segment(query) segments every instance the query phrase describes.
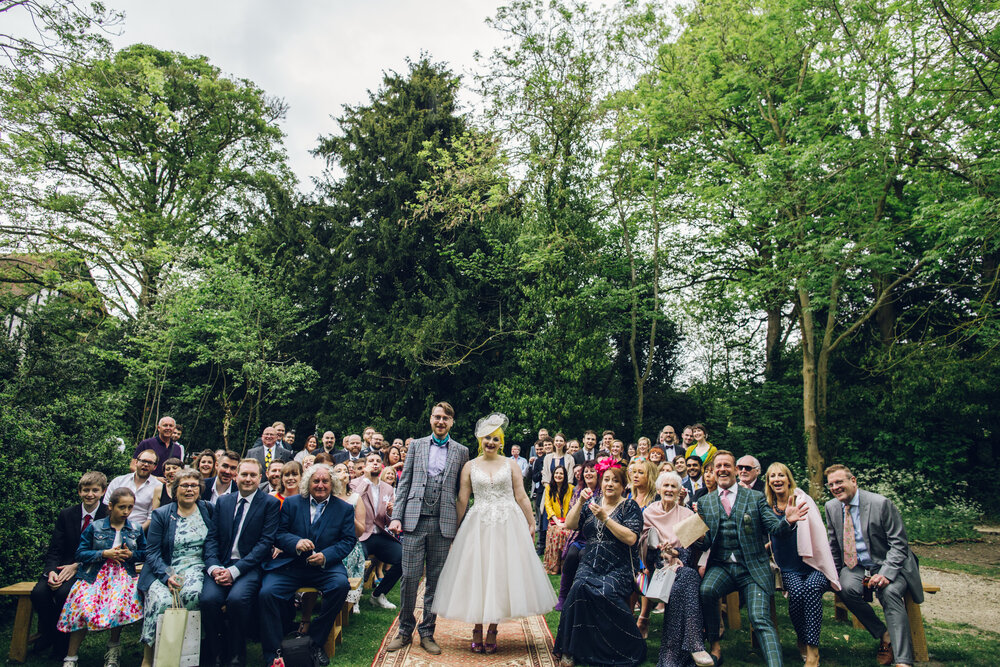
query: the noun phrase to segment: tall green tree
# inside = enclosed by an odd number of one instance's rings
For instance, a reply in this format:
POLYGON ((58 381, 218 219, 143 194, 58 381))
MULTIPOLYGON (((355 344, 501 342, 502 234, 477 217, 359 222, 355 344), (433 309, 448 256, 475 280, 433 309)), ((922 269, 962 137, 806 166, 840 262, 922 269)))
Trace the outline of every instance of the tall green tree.
POLYGON ((22 252, 75 251, 88 261, 109 309, 131 317, 155 303, 159 289, 179 254, 204 251, 243 231, 243 213, 258 203, 261 184, 275 179, 289 182, 278 122, 286 108, 248 81, 227 79, 206 60, 135 44, 105 59, 66 64, 50 72, 4 71, 0 83, 0 184, 4 210, 0 231, 4 245, 22 252))

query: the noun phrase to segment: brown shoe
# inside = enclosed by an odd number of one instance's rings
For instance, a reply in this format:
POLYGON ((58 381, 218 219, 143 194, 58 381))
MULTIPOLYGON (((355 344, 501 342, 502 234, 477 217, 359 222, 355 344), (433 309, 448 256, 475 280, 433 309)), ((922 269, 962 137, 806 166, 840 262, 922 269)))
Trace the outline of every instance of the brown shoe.
POLYGON ((891 643, 881 642, 877 651, 876 658, 878 665, 889 665, 893 663, 894 659, 891 643))
POLYGON ((401 649, 411 643, 411 637, 400 634, 396 634, 398 635, 392 639, 386 647, 386 651, 393 652, 401 649))
POLYGON ((427 637, 421 637, 420 642, 421 647, 430 654, 435 655, 439 655, 443 652, 438 644, 434 641, 433 637, 429 636, 427 637))

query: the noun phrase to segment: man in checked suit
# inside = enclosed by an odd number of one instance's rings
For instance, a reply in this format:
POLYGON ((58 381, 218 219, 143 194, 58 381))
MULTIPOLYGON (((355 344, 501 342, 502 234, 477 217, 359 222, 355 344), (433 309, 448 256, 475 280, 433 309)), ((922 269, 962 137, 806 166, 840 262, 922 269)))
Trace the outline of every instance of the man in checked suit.
POLYGON ((914 658, 910 629, 904 598, 908 590, 916 603, 923 602, 923 590, 916 557, 909 548, 907 536, 900 513, 890 500, 881 495, 859 489, 856 479, 847 467, 839 464, 826 468, 827 485, 834 497, 826 503, 825 510, 828 536, 842 588, 840 595, 845 605, 875 638, 882 641, 877 653, 877 662, 882 665, 913 666, 914 658), (876 593, 884 611, 886 623, 881 621, 863 597, 866 577, 868 577, 867 587, 876 593))
POLYGON ((721 658, 718 604, 720 598, 736 590, 741 590, 747 606, 750 623, 759 634, 766 662, 769 667, 781 667, 782 661, 779 637, 770 617, 770 601, 774 593, 774 580, 765 546, 767 535, 790 532, 807 509, 806 505, 787 504, 784 520, 779 518, 767 505, 763 494, 736 484, 735 457, 730 451, 718 450, 713 461, 718 490, 703 496, 698 503, 698 512, 708 527, 708 532, 696 546, 704 550, 699 570, 703 577, 700 592, 706 634, 712 645, 711 653, 717 660, 721 658))
POLYGON ((454 410, 449 403, 440 402, 432 410, 430 420, 432 435, 412 441, 404 466, 402 478, 398 485, 392 520, 387 529, 395 534, 403 531, 401 606, 399 617, 399 633, 387 646, 388 651, 398 650, 410 643, 416 622, 414 612, 419 581, 426 565, 426 574, 423 617, 418 628, 422 648, 434 656, 442 651, 433 639, 436 615, 430 612, 438 579, 458 527, 457 512, 457 494, 460 482, 460 472, 470 456, 467 448, 448 436, 454 421, 454 410))
POLYGON ((246 663, 246 637, 262 577, 262 564, 270 559, 278 525, 280 505, 277 499, 260 490, 261 468, 259 460, 247 458, 240 462, 237 475, 238 493, 225 494, 218 499, 204 548, 206 571, 209 576, 205 578, 200 599, 204 628, 206 633, 205 656, 208 665, 226 664, 232 667, 240 667, 246 663))
POLYGON ((357 541, 355 530, 353 506, 335 497, 345 490, 342 482, 334 477, 331 467, 326 464, 314 464, 304 475, 300 486, 307 491, 301 495, 288 496, 282 505, 275 545, 282 553, 264 563, 265 577, 260 591, 261 619, 261 644, 266 665, 272 664, 280 647, 283 631, 282 612, 299 587, 316 587, 322 595, 322 612, 310 623, 309 634, 312 641, 313 661, 323 667, 329 664, 329 658, 323 648, 336 617, 342 609, 349 590, 347 571, 342 561, 350 553, 357 541))

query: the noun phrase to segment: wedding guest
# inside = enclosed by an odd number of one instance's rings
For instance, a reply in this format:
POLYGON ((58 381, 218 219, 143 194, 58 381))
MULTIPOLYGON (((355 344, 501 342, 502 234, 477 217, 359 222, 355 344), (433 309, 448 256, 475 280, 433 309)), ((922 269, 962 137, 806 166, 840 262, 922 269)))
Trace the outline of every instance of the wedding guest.
POLYGON ((285 462, 275 459, 271 463, 265 472, 266 478, 261 482, 260 489, 263 493, 270 495, 281 488, 281 475, 285 462))
MULTIPOLYGON (((715 665, 711 655, 705 651, 699 592, 701 580, 695 568, 692 551, 682 546, 675 532, 677 524, 693 515, 692 511, 679 503, 681 480, 675 472, 665 472, 658 477, 657 484, 660 501, 649 506, 643 514, 643 542, 647 547, 647 553, 643 558, 650 573, 662 566, 676 572, 664 616, 657 667, 687 667, 690 658, 698 667, 715 665)), ((647 632, 651 600, 644 597, 637 626, 644 636, 647 632)))
POLYGON ((656 495, 655 482, 658 475, 657 467, 651 462, 647 460, 635 460, 629 465, 628 470, 629 479, 627 496, 636 502, 642 510, 653 503, 656 495))
POLYGON ((656 466, 658 470, 663 466, 666 460, 664 452, 660 446, 650 447, 650 451, 647 459, 656 466))
POLYGON ((380 475, 380 481, 385 483, 394 488, 397 482, 397 474, 395 470, 391 467, 385 467, 382 471, 380 475))
POLYGON ((138 589, 144 593, 143 625, 140 639, 144 645, 142 667, 152 667, 157 618, 173 604, 172 592, 176 591, 185 607, 190 610, 198 609, 204 576, 204 546, 213 514, 213 505, 199 499, 201 487, 201 475, 197 470, 185 469, 176 474, 173 484, 173 495, 175 502, 154 511, 150 521, 145 564, 138 581, 138 589))
POLYGON ((824 525, 817 506, 812 498, 797 487, 790 469, 781 462, 770 464, 766 474, 767 483, 765 494, 768 504, 777 516, 783 517, 790 498, 795 498, 795 503, 809 505, 805 520, 799 522, 794 534, 772 535, 771 540, 771 552, 775 563, 780 569, 783 587, 788 597, 788 612, 797 636, 799 650, 807 667, 819 667, 818 647, 822 620, 822 595, 830 588, 839 592, 841 587, 824 525))
MULTIPOLYGON (((346 463, 338 463, 333 468, 333 476, 340 481, 333 496, 347 503, 354 508, 354 518, 355 534, 358 541, 343 561, 348 578, 364 578, 366 555, 361 539, 365 533, 368 515, 367 503, 361 502, 362 494, 349 486, 352 482, 346 463)), ((348 591, 346 602, 352 606, 352 613, 360 614, 359 600, 363 592, 362 587, 348 591)))
POLYGON ((686 459, 689 463, 692 456, 698 456, 703 467, 709 465, 717 452, 717 448, 707 440, 708 434, 706 427, 702 423, 697 423, 691 426, 691 434, 694 439, 694 443, 688 447, 685 453, 686 459))
POLYGON ((77 579, 78 562, 76 556, 82 534, 94 521, 103 519, 108 513, 101 501, 107 486, 107 478, 102 472, 90 471, 83 474, 78 483, 78 494, 80 501, 62 510, 57 518, 44 559, 44 572, 30 594, 33 609, 38 615, 37 628, 40 636, 35 643, 36 649, 50 648, 52 658, 60 658, 67 655, 69 635, 57 630, 56 625, 67 598, 77 579))
POLYGON ((562 553, 568 536, 570 532, 566 527, 566 517, 569 510, 574 487, 569 481, 566 468, 560 465, 552 471, 551 479, 544 493, 544 505, 549 524, 546 537, 544 557, 544 566, 547 574, 559 574, 561 570, 562 553))
POLYGON ((158 462, 155 452, 150 448, 139 453, 134 459, 136 467, 134 471, 114 478, 108 485, 104 498, 104 504, 110 507, 110 496, 118 488, 129 488, 135 497, 135 505, 130 514, 130 521, 146 529, 149 524, 149 517, 154 508, 154 503, 158 502, 162 483, 151 474, 158 462))
POLYGON ((183 463, 181 459, 175 458, 170 458, 163 462, 163 476, 164 482, 161 487, 159 498, 155 504, 157 508, 163 506, 170 504, 173 500, 171 493, 171 487, 173 480, 178 472, 184 468, 183 463))
POLYGON ((837 464, 826 468, 827 485, 834 498, 827 502, 825 508, 828 537, 842 588, 840 595, 846 606, 861 622, 872 636, 881 641, 877 654, 878 663, 912 667, 914 660, 912 642, 904 598, 907 591, 919 605, 924 597, 916 556, 911 551, 900 512, 889 499, 879 494, 859 489, 856 478, 846 466, 837 464), (874 592, 882 605, 886 621, 882 622, 864 597, 865 587, 874 592))
POLYGON ((57 631, 70 634, 67 652, 62 667, 76 667, 79 648, 87 632, 110 629, 104 667, 118 667, 121 653, 120 637, 123 626, 143 618, 143 606, 136 588, 136 564, 144 560, 146 547, 142 529, 128 522, 128 518, 134 507, 135 495, 131 488, 121 487, 112 492, 108 502, 109 514, 105 517, 92 522, 82 533, 75 556, 79 564, 76 581, 70 591, 57 623, 57 631))
POLYGON ((200 472, 203 479, 207 479, 215 475, 216 467, 216 454, 211 450, 206 449, 197 455, 195 459, 192 467, 200 472))
POLYGON ((634 501, 623 497, 626 481, 625 470, 610 461, 600 461, 597 467, 600 474, 600 497, 594 496, 589 489, 584 489, 568 515, 566 524, 569 529, 580 528, 587 538, 588 542, 562 612, 553 652, 559 656, 562 667, 571 667, 576 661, 585 664, 632 666, 640 664, 645 658, 646 644, 635 624, 630 599, 635 587, 635 575, 633 564, 638 562, 637 542, 643 526, 642 512, 634 501))
POLYGON ((293 460, 289 462, 284 463, 281 470, 281 479, 279 488, 272 493, 278 500, 282 507, 286 498, 299 494, 299 486, 303 472, 302 465, 293 460))
POLYGON ((640 437, 636 445, 635 451, 635 455, 644 457, 648 457, 651 446, 651 442, 648 437, 642 436, 644 437, 640 437))
MULTIPOLYGON (((562 562, 562 572, 559 595, 555 610, 561 611, 579 565, 581 552, 586 544, 586 536, 578 529, 570 532, 566 539, 562 562)), ((570 503, 570 507, 575 505, 584 489, 589 489, 592 494, 598 493, 598 474, 595 469, 597 459, 588 459, 581 464, 581 482, 574 490, 570 503)))
MULTIPOLYGON (((302 463, 301 462, 303 458, 308 455, 316 455, 320 451, 327 451, 325 450, 321 450, 320 447, 317 436, 314 434, 310 434, 306 440, 303 449, 296 453, 292 460, 302 463)), ((331 432, 331 440, 333 439, 333 435, 331 432)))
POLYGON ((760 479, 761 469, 761 465, 757 458, 750 455, 746 455, 737 460, 737 468, 740 486, 761 492, 765 492, 765 485, 764 480, 760 479))

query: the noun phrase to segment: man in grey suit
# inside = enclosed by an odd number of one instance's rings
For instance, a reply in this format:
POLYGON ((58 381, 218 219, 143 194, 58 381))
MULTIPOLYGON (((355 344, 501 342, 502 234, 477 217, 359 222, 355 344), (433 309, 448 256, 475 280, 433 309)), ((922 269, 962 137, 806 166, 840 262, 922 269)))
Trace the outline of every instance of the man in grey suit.
POLYGON ((292 460, 293 456, 292 452, 284 448, 277 444, 278 436, 278 431, 273 427, 268 427, 263 430, 261 437, 261 445, 251 448, 247 454, 247 458, 253 458, 259 461, 263 470, 267 471, 272 461, 276 460, 284 462, 292 460))
POLYGON ((904 600, 905 593, 909 591, 914 601, 920 604, 923 600, 923 590, 916 557, 909 548, 907 536, 900 513, 893 503, 884 496, 859 489, 856 479, 847 467, 839 464, 828 467, 825 472, 828 487, 834 497, 825 507, 828 536, 842 587, 840 595, 844 603, 872 635, 881 642, 877 655, 878 663, 884 665, 913 666, 914 658, 909 623, 904 600), (883 608, 886 622, 882 622, 863 596, 866 588, 876 593, 883 608))
POLYGON ((426 574, 423 616, 418 629, 422 649, 436 656, 442 651, 433 639, 436 617, 431 611, 437 581, 458 528, 457 501, 461 470, 470 457, 468 449, 448 436, 454 421, 454 410, 450 404, 442 402, 435 405, 430 415, 431 435, 415 440, 411 443, 397 490, 393 514, 388 530, 395 534, 403 532, 401 607, 399 615, 399 633, 386 647, 388 651, 396 651, 410 643, 416 622, 414 612, 419 581, 426 565, 426 574))

